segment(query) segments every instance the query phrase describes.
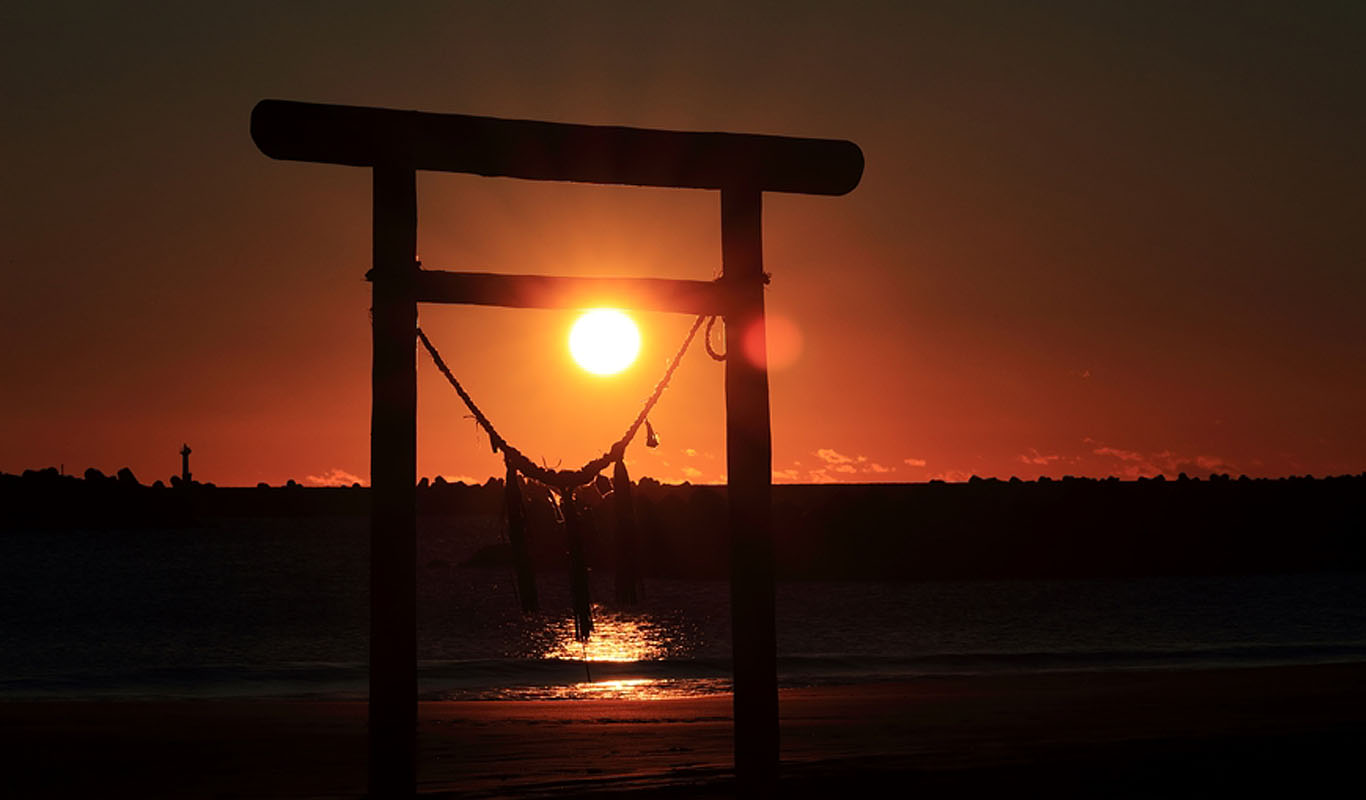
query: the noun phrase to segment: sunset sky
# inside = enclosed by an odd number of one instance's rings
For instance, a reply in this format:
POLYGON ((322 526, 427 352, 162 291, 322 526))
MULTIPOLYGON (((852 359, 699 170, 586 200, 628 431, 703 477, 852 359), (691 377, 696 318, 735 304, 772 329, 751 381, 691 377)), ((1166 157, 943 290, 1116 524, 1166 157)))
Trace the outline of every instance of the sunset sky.
MULTIPOLYGON (((4 350, 0 350, 0 471, 130 467, 145 483, 177 472, 182 441, 193 447, 195 478, 227 485, 368 481, 370 171, 269 160, 247 133, 252 105, 267 97, 559 121, 852 139, 866 154, 863 183, 847 197, 765 196, 765 250, 776 364, 771 377, 775 478, 781 482, 962 480, 969 476, 1357 473, 1366 468, 1366 55, 1366 5, 1359 2, 545 3, 70 3, 8 3, 0 18, 4 350)), ((715 192, 584 186, 429 173, 419 175, 419 255, 428 268, 711 279, 720 267, 719 198, 715 192)), ((574 313, 424 305, 420 322, 503 434, 534 459, 573 468, 601 452, 627 425, 692 321, 683 315, 637 314, 644 338, 637 366, 616 377, 591 376, 573 364, 565 344, 574 313)), ((723 368, 696 349, 651 419, 663 446, 631 449, 633 475, 711 483, 724 480, 723 368)), ((419 475, 485 480, 502 466, 424 354, 419 362, 419 475)))

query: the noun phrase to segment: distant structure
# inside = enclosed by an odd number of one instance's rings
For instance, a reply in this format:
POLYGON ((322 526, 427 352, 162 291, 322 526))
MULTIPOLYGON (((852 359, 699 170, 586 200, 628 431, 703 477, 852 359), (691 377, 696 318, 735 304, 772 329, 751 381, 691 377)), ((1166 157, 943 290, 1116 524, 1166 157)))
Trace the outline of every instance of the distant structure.
POLYGON ((181 477, 182 485, 187 486, 191 486, 191 475, 189 458, 192 451, 187 444, 183 444, 180 454, 182 458, 182 468, 181 477))

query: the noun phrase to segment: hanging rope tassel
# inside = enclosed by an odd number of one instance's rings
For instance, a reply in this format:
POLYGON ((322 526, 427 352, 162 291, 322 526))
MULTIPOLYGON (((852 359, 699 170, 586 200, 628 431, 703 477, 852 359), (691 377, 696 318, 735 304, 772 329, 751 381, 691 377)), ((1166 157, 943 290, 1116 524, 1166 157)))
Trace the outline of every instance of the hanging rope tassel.
POLYGON ((519 597, 523 613, 535 613, 539 608, 538 594, 533 565, 527 539, 527 520, 525 503, 519 474, 512 465, 508 463, 505 482, 505 500, 509 541, 512 547, 519 597))
POLYGON ((637 553, 637 528, 630 479, 623 459, 618 459, 615 464, 612 481, 614 508, 616 520, 616 543, 617 547, 615 589, 617 603, 624 605, 635 605, 639 600, 638 588, 640 581, 637 553))
POLYGON ((585 642, 590 638, 593 629, 584 538, 584 526, 572 488, 563 492, 563 514, 569 546, 570 564, 570 584, 575 626, 575 636, 578 641, 585 642))

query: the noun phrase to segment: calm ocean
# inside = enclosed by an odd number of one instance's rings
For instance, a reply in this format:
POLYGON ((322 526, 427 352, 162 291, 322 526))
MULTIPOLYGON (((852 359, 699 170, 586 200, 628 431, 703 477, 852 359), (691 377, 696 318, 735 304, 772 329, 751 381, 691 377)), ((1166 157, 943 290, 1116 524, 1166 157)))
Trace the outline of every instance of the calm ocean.
MULTIPOLYGON (((367 609, 366 520, 351 517, 224 521, 207 528, 148 531, 11 531, 0 534, 0 698, 363 697, 366 685, 367 609)), ((778 592, 780 676, 784 685, 860 682, 946 674, 1292 664, 1366 660, 1366 574, 1314 574, 1281 576, 1192 577, 1119 580, 912 583, 822 582, 780 584, 778 592)), ((598 631, 585 649, 573 641, 565 576, 541 574, 542 614, 521 617, 508 570, 457 566, 480 546, 498 540, 497 519, 426 520, 419 566, 419 651, 421 692, 429 698, 528 698, 674 695, 728 690, 729 618, 727 586, 722 582, 647 580, 643 604, 632 609, 599 608, 598 631)), ((594 575, 595 598, 611 599, 611 574, 594 575)))

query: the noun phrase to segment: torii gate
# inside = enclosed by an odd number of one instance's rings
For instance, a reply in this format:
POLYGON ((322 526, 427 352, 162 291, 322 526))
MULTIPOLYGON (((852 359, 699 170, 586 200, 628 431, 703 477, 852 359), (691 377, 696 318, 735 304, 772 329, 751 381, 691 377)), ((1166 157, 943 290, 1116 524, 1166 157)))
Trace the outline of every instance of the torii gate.
POLYGON ((733 651, 735 770, 740 791, 747 795, 768 794, 774 788, 779 756, 773 541, 771 518, 771 439, 767 367, 763 347, 745 349, 740 340, 746 333, 764 340, 761 198, 764 191, 842 196, 857 186, 863 171, 863 154, 853 142, 727 133, 700 133, 552 123, 263 99, 252 111, 251 134, 259 149, 271 158, 366 167, 373 169, 373 336, 371 470, 370 792, 373 797, 412 796, 416 787, 416 354, 417 302, 458 303, 527 308, 574 308, 598 305, 723 316, 726 327, 725 393, 733 651), (416 170, 431 170, 526 179, 720 190, 723 276, 715 281, 574 278, 422 270, 416 259, 416 170))

